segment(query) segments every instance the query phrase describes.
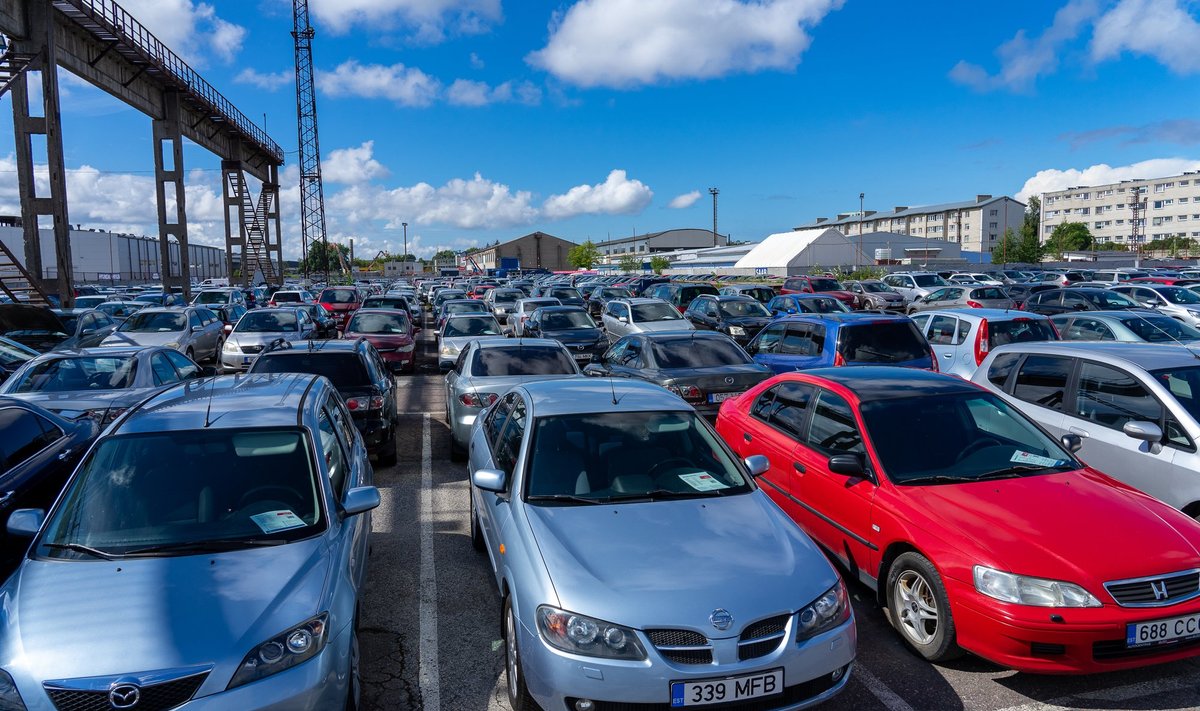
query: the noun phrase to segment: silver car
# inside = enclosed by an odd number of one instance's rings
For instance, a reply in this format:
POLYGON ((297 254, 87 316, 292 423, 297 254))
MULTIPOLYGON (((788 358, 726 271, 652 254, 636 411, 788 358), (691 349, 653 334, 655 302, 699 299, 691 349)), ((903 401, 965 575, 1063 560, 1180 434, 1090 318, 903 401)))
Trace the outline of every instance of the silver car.
POLYGON ((514 305, 509 323, 514 336, 520 337, 524 335, 524 324, 535 310, 544 306, 557 306, 563 304, 559 299, 548 297, 520 298, 514 305))
POLYGON ((517 303, 524 298, 524 293, 519 289, 501 287, 490 290, 484 295, 483 299, 497 319, 502 324, 508 324, 509 315, 515 311, 517 303))
POLYGON ((359 693, 356 613, 365 575, 371 510, 381 501, 364 446, 339 395, 325 378, 308 375, 281 374, 184 382, 148 400, 116 422, 86 455, 47 517, 42 510, 16 509, 7 520, 9 534, 35 538, 17 569, 0 590, 5 612, 0 618, 0 708, 45 711, 69 709, 354 709, 359 693))
POLYGON ((947 281, 936 273, 910 273, 898 272, 884 276, 882 280, 885 284, 904 296, 910 302, 920 296, 925 296, 938 289, 949 285, 947 281))
POLYGON ((514 386, 525 382, 583 376, 571 354, 561 342, 550 339, 508 339, 486 338, 469 342, 446 377, 446 418, 452 433, 450 451, 451 460, 461 460, 466 451, 471 429, 479 412, 494 402, 498 396, 514 386))
POLYGON ((316 326, 310 315, 302 309, 285 307, 257 309, 248 312, 240 318, 230 334, 221 353, 220 366, 224 372, 237 372, 247 370, 259 353, 265 348, 276 341, 296 342, 313 338, 316 326))
POLYGON ((1078 341, 1102 341, 1168 343, 1194 343, 1200 340, 1200 330, 1171 317, 1154 311, 1130 309, 1115 311, 1095 311, 1080 313, 1067 313, 1054 316, 1051 320, 1063 340, 1078 341))
POLYGON ((131 315, 110 335, 101 342, 100 346, 163 346, 177 350, 196 362, 201 362, 218 359, 225 339, 223 323, 212 310, 204 307, 146 307, 131 315))
POLYGON ((1193 327, 1200 326, 1200 295, 1188 288, 1149 283, 1135 284, 1127 284, 1111 287, 1112 291, 1124 294, 1145 307, 1179 320, 1193 327))
POLYGON ((832 698, 846 685, 856 653, 856 632, 845 585, 816 545, 757 487, 752 477, 770 466, 763 456, 739 462, 713 430, 681 399, 651 383, 561 380, 523 384, 506 393, 475 421, 470 446, 472 543, 488 556, 501 599, 508 698, 514 709, 667 708, 718 700, 757 708, 800 709, 832 698))
POLYGON ((1018 344, 995 349, 974 374, 973 381, 1001 395, 1056 437, 1078 438, 1080 458, 1098 470, 1139 489, 1195 517, 1200 517, 1200 456, 1196 455, 1200 434, 1200 360, 1185 346, 1138 343, 1059 342, 1018 344))
POLYGON ((1046 316, 1017 310, 981 309, 927 310, 911 317, 930 344, 941 372, 969 379, 991 349, 1007 344, 1032 341, 1056 341, 1060 338, 1046 316))
POLYGON ((441 372, 447 372, 453 368, 462 350, 473 340, 488 337, 505 337, 504 330, 491 314, 467 313, 447 317, 438 333, 438 362, 441 372))
POLYGON ((601 317, 601 323, 611 344, 623 337, 635 333, 680 330, 695 330, 695 326, 671 305, 659 299, 650 298, 615 299, 606 304, 601 317))
POLYGON ((1014 309, 1016 304, 1001 287, 982 285, 956 285, 937 289, 925 296, 919 297, 910 302, 907 307, 907 313, 911 314, 925 310, 938 309, 969 308, 1014 309))

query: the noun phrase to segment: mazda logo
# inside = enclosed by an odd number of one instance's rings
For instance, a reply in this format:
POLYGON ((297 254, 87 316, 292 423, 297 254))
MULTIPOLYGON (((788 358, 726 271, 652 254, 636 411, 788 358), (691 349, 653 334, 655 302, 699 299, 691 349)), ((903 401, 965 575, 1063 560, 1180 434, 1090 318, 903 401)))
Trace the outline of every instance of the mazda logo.
POLYGON ((724 609, 718 608, 711 613, 709 619, 713 627, 722 631, 730 629, 733 623, 733 619, 731 613, 724 609))
POLYGON ((585 350, 586 346, 584 345, 578 345, 576 347, 578 351, 582 351, 585 350))
POLYGON ((134 707, 140 702, 140 689, 137 685, 125 683, 114 686, 109 691, 109 700, 110 704, 113 709, 129 709, 134 707))
POLYGON ((724 379, 724 383, 732 385, 733 384, 735 379, 732 377, 725 377, 724 379))

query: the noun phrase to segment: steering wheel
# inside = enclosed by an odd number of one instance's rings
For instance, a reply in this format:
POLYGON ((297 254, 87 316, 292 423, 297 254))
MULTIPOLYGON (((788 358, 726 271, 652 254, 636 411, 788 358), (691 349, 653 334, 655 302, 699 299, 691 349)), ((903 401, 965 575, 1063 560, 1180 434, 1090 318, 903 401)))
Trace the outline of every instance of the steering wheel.
POLYGON ((677 464, 687 468, 696 469, 695 465, 689 460, 679 457, 671 457, 660 461, 650 468, 647 473, 651 479, 658 479, 660 469, 665 470, 661 473, 665 473, 666 466, 670 464, 677 464))
POLYGON ((301 508, 304 502, 300 495, 291 488, 279 485, 262 485, 251 489, 241 496, 238 502, 237 509, 241 509, 256 501, 263 501, 276 500, 282 503, 290 503, 297 504, 296 508, 301 508), (267 497, 260 495, 264 492, 282 493, 283 497, 267 497))
POLYGON ((967 445, 960 453, 954 462, 960 462, 965 459, 971 454, 977 451, 990 446, 1003 446, 1000 441, 991 437, 986 437, 974 441, 967 445))

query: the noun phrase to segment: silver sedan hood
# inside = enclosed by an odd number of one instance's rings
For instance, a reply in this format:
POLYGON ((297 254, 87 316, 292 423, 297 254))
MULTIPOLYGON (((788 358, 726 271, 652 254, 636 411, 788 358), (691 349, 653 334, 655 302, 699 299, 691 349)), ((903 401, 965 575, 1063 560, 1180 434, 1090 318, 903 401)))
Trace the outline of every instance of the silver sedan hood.
POLYGON ((116 331, 102 341, 101 346, 164 346, 169 343, 178 343, 190 334, 186 331, 152 332, 128 332, 116 331))
POLYGON ((638 322, 633 325, 630 331, 634 333, 671 331, 690 330, 695 330, 694 325, 685 318, 660 321, 654 321, 638 322))
POLYGON ((293 341, 298 339, 299 333, 294 331, 289 332, 274 332, 270 333, 260 332, 242 332, 244 333, 233 332, 228 337, 226 341, 239 347, 259 345, 264 346, 280 339, 288 341, 293 341))
POLYGON ((838 575, 812 541, 761 492, 749 494, 684 500, 606 505, 560 506, 524 506, 528 521, 563 609, 636 628, 679 627, 700 630, 711 637, 736 636, 744 624, 770 615, 798 611, 834 585, 838 575), (728 633, 717 633, 707 620, 715 608, 725 608, 736 622, 728 633))
POLYGON ((495 338, 501 338, 506 337, 501 335, 485 335, 482 336, 443 337, 440 342, 442 347, 451 347, 457 352, 461 352, 470 341, 477 340, 495 338))

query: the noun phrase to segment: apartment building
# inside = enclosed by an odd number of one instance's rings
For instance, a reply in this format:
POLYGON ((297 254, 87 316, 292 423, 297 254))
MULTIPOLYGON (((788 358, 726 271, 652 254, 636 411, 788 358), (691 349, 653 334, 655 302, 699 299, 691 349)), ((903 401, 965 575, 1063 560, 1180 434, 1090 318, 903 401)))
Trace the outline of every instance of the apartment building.
POLYGON ((1200 238, 1200 170, 1170 177, 1149 179, 1128 180, 1104 185, 1072 187, 1061 191, 1049 192, 1042 194, 1041 217, 1042 241, 1047 240, 1055 227, 1066 222, 1083 222, 1097 241, 1132 244, 1134 222, 1133 207, 1135 190, 1139 190, 1142 206, 1137 232, 1141 242, 1177 238, 1200 238))
POLYGON ((829 227, 835 227, 848 236, 884 232, 941 240, 957 244, 963 252, 989 253, 1000 243, 1006 230, 1010 228, 1018 232, 1024 218, 1025 204, 1007 196, 994 197, 986 194, 977 194, 974 200, 916 207, 898 206, 889 211, 865 210, 861 212, 839 213, 835 219, 817 218, 814 222, 793 228, 799 230, 829 227))

